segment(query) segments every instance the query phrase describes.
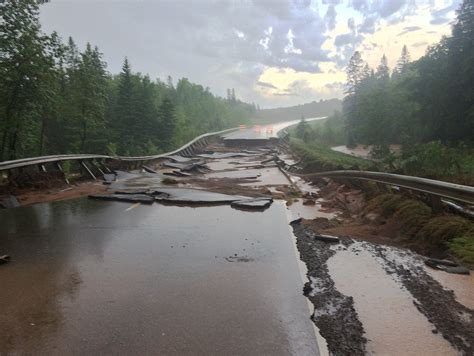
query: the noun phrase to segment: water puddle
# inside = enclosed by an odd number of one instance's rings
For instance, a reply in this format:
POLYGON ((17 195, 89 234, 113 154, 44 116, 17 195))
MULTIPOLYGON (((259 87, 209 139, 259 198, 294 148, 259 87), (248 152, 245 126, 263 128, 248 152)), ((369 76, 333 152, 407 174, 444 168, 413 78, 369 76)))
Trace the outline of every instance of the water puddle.
POLYGON ((436 270, 429 268, 425 268, 426 272, 437 281, 445 288, 453 291, 455 295, 457 301, 465 306, 470 309, 474 310, 474 274, 472 273, 469 275, 460 275, 447 273, 443 271, 436 270))
POLYGON ((274 204, 266 211, 258 214, 234 210, 227 206, 199 208, 176 207, 159 205, 140 206, 125 212, 123 203, 91 201, 85 198, 0 211, 0 250, 12 255, 12 263, 1 267, 0 284, 7 287, 0 295, 0 349, 7 354, 99 354, 105 351, 111 354, 228 354, 316 355, 318 350, 305 299, 301 292, 302 286, 287 224, 284 204, 274 204))
POLYGON ((355 243, 346 250, 338 250, 336 254, 328 260, 328 269, 337 289, 342 293, 354 297, 354 306, 364 327, 368 341, 367 348, 369 354, 380 355, 458 355, 449 343, 440 336, 432 333, 435 328, 415 307, 411 295, 386 273, 373 256, 360 245, 355 243))

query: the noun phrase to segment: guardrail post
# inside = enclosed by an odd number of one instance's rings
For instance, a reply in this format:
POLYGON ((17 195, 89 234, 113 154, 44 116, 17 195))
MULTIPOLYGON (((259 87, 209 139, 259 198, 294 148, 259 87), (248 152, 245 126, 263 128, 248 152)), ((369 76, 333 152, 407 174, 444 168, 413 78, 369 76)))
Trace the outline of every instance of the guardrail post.
POLYGON ((100 168, 100 166, 95 160, 91 160, 91 164, 99 171, 101 175, 104 175, 104 171, 100 168))
POLYGON ((45 173, 47 172, 46 168, 44 164, 39 164, 38 167, 40 171, 45 173))
POLYGON ((64 171, 63 170, 62 166, 60 162, 56 162, 56 166, 59 171, 63 173, 64 179, 66 183, 67 184, 69 185, 70 183, 64 171))
POLYGON ((87 172, 91 177, 92 179, 96 180, 96 177, 95 176, 89 168, 85 162, 86 161, 81 160, 80 163, 81 165, 87 172))
POLYGON ((432 195, 430 194, 430 204, 434 213, 439 213, 443 211, 443 207, 441 199, 439 196, 432 195))

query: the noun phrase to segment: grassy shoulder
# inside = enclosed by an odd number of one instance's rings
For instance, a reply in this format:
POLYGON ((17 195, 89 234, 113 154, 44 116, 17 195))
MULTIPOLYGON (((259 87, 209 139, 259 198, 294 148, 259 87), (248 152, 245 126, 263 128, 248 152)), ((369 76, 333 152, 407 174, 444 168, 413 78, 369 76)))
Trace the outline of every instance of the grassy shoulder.
POLYGON ((304 162, 308 169, 321 170, 336 169, 354 169, 369 170, 409 175, 451 182, 467 185, 474 185, 474 146, 462 143, 452 146, 448 146, 438 141, 434 141, 422 143, 408 143, 402 146, 401 152, 395 153, 391 152, 388 146, 373 146, 370 160, 358 158, 344 153, 336 153, 330 148, 347 144, 347 137, 344 120, 341 114, 337 113, 329 118, 312 122, 302 121, 290 131, 291 143, 295 152, 312 163, 304 162))
POLYGON ((310 143, 305 143, 303 140, 295 138, 291 138, 290 143, 292 149, 301 159, 301 164, 305 170, 310 171, 350 170, 371 170, 376 169, 375 165, 372 161, 348 155, 338 152, 332 150, 328 147, 317 142, 310 143))
POLYGON ((408 239, 407 243, 419 251, 426 254, 447 254, 452 256, 466 264, 474 266, 474 222, 459 216, 448 214, 435 214, 429 206, 420 200, 411 199, 400 194, 387 193, 376 196, 367 203, 366 212, 375 212, 387 219, 395 219, 400 223, 403 235, 408 239))

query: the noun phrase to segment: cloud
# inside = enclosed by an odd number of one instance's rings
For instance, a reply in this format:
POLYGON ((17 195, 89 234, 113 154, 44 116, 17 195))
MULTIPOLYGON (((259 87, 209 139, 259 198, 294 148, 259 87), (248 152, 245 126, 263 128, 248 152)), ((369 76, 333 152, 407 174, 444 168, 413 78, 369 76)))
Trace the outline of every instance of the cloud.
POLYGON ((437 10, 434 10, 431 14, 432 18, 430 22, 430 24, 435 25, 439 25, 444 24, 452 20, 448 17, 449 13, 454 12, 452 11, 456 10, 459 5, 460 1, 458 0, 453 0, 451 4, 451 5, 445 7, 437 10))
POLYGON ((328 7, 326 14, 324 19, 326 24, 326 28, 329 30, 333 30, 335 28, 336 24, 336 18, 337 14, 335 9, 335 5, 334 4, 330 4, 328 7))
MULTIPOLYGON (((165 1, 144 0, 117 1, 101 0, 61 1, 57 0, 41 6, 41 21, 45 32, 57 30, 64 39, 71 35, 82 49, 88 41, 99 47, 111 73, 119 73, 123 60, 127 55, 135 71, 149 73, 151 78, 165 78, 168 74, 176 79, 183 77, 209 88, 215 93, 224 96, 227 88, 235 88, 237 96, 243 100, 265 103, 270 106, 280 104, 276 98, 271 99, 267 92, 277 92, 285 103, 297 103, 315 96, 331 93, 325 84, 335 80, 330 77, 339 75, 353 53, 362 44, 367 51, 374 51, 386 46, 381 39, 373 43, 372 34, 392 28, 389 21, 400 21, 413 10, 414 0, 297 0, 236 0, 165 1), (258 80, 269 67, 277 72, 298 72, 297 78, 324 78, 324 82, 317 85, 312 80, 287 86, 288 79, 284 84, 268 79, 258 80), (288 91, 277 89, 286 87, 288 91)), ((424 6, 430 13, 434 22, 453 18, 452 6, 462 0, 455 0, 452 4, 442 9, 424 6)), ((397 32, 414 32, 417 23, 398 26, 397 32)), ((443 26, 434 28, 439 32, 443 26)))
POLYGON ((417 31, 423 29, 419 26, 407 26, 409 27, 405 27, 403 31, 397 34, 397 36, 402 36, 408 33, 417 31))
POLYGON ((270 83, 259 81, 258 80, 256 84, 259 86, 266 88, 274 89, 278 89, 277 87, 270 83))
POLYGON ((416 42, 411 45, 411 46, 416 48, 419 47, 427 46, 428 44, 428 42, 424 41, 419 41, 421 42, 416 42))

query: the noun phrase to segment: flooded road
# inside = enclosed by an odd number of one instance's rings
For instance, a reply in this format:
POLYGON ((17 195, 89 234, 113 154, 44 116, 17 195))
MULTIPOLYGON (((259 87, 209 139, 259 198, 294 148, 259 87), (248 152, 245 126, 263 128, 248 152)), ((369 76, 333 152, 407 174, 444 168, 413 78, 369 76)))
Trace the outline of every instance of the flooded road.
POLYGON ((79 199, 0 211, 1 251, 8 251, 14 261, 0 270, 0 284, 4 287, 0 296, 0 344, 2 353, 69 354, 139 354, 287 354, 310 355, 319 354, 306 301, 301 292, 302 282, 283 204, 277 203, 263 213, 240 212, 227 207, 188 208, 157 205, 130 208, 130 204, 79 199))

